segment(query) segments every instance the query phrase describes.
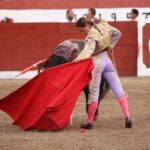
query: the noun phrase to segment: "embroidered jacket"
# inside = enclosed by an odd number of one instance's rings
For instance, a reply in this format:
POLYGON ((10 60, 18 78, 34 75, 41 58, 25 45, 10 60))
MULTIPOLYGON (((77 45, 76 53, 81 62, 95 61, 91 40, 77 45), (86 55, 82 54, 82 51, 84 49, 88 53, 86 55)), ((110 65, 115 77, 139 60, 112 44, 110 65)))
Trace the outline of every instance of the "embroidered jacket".
POLYGON ((106 22, 105 21, 101 21, 100 23, 95 26, 92 27, 88 33, 86 38, 85 39, 85 44, 84 48, 77 58, 77 59, 79 58, 80 60, 83 59, 90 57, 92 55, 96 54, 100 52, 106 48, 109 47, 107 48, 113 49, 116 44, 121 36, 121 32, 117 29, 114 27, 110 25, 106 22))

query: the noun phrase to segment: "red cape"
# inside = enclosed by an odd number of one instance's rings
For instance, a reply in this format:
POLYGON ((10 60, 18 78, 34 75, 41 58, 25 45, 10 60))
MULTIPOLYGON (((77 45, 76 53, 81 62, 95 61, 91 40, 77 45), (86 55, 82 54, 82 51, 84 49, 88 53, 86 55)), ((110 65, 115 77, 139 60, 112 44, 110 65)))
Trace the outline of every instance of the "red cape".
POLYGON ((11 116, 14 121, 13 125, 14 124, 19 126, 25 130, 28 130, 34 128, 42 130, 61 130, 65 128, 68 124, 70 119, 70 116, 72 112, 78 97, 82 90, 88 83, 91 79, 91 71, 93 68, 93 64, 91 59, 87 59, 77 63, 69 63, 52 68, 46 70, 41 73, 32 79, 20 88, 4 98, 0 100, 0 108, 11 116))

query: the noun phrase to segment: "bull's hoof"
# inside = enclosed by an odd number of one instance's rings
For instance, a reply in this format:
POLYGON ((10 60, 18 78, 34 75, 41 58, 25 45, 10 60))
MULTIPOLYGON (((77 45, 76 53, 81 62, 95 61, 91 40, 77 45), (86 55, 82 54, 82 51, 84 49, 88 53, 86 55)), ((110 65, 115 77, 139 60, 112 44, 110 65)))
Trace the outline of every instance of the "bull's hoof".
POLYGON ((126 117, 125 122, 125 127, 128 128, 132 128, 132 122, 130 118, 128 117, 126 117))
POLYGON ((92 129, 94 126, 93 127, 92 123, 88 123, 84 124, 81 124, 80 128, 88 129, 92 129))
POLYGON ((99 113, 98 108, 97 108, 96 112, 95 112, 93 120, 96 121, 98 118, 99 113))
POLYGON ((98 114, 94 116, 93 121, 97 121, 98 117, 98 114))

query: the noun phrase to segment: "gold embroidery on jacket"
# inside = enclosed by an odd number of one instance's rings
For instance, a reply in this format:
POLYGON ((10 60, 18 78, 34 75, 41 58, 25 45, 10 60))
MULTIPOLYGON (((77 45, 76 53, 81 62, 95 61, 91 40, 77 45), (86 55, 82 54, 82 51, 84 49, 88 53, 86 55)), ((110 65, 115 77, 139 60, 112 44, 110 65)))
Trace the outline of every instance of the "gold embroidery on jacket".
POLYGON ((99 53, 101 51, 108 47, 109 47, 111 39, 111 31, 109 26, 107 26, 107 24, 103 22, 102 22, 98 24, 97 23, 97 27, 100 31, 100 32, 93 26, 90 31, 89 31, 87 36, 85 40, 85 41, 90 38, 92 38, 96 41, 96 45, 95 50, 93 54, 99 53))

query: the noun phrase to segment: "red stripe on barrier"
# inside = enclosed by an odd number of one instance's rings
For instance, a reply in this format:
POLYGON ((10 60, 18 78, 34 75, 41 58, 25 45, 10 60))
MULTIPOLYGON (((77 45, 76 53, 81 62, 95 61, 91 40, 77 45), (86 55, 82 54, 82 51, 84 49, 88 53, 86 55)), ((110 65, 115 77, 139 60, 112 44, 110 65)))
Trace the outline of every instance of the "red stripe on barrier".
POLYGON ((100 0, 87 0, 89 1, 83 0, 76 0, 72 1, 68 0, 44 0, 44 2, 40 0, 11 0, 13 1, 9 0, 10 1, 1 0, 0 3, 0 8, 3 9, 60 9, 77 8, 92 8, 90 7, 99 8, 113 8, 130 7, 150 7, 150 1, 146 0, 139 1, 135 0, 115 0, 116 1, 109 0, 105 0, 105 2, 100 0))
POLYGON ((149 45, 150 37, 150 24, 146 24, 143 29, 143 61, 145 65, 149 68, 150 68, 150 49, 149 45))

